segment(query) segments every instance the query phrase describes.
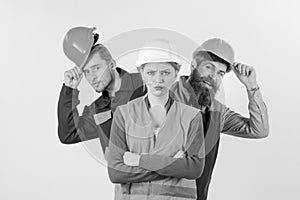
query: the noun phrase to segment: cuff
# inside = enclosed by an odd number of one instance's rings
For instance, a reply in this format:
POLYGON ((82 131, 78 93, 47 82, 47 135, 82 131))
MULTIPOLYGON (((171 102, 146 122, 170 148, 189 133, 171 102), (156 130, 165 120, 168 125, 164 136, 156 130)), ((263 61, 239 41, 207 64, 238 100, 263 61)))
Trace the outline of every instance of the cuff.
POLYGON ((79 94, 79 90, 78 89, 74 89, 70 87, 65 85, 65 82, 63 85, 62 91, 63 89, 63 94, 66 96, 71 97, 77 99, 78 99, 79 94))
POLYGON ((254 90, 247 90, 248 94, 249 103, 250 102, 261 102, 262 100, 262 95, 259 88, 258 88, 254 90))

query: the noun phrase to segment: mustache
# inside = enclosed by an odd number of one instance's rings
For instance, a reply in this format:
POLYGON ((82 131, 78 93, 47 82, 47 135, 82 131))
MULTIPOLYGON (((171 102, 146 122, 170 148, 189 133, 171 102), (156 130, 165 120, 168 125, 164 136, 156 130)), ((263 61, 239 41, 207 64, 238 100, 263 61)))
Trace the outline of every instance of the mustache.
POLYGON ((194 84, 192 85, 197 85, 204 84, 206 82, 210 84, 212 88, 214 93, 216 93, 218 89, 217 86, 216 82, 211 78, 210 77, 202 76, 201 75, 198 71, 199 70, 195 69, 191 72, 190 77, 190 83, 194 84))

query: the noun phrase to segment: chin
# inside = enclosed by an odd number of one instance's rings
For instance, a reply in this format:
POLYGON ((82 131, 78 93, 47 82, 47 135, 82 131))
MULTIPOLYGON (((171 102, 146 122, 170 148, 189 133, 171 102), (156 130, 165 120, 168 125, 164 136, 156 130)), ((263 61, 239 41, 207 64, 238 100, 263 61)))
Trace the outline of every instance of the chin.
POLYGON ((98 93, 102 93, 104 90, 104 88, 103 87, 99 88, 101 87, 98 87, 94 88, 94 91, 98 93))
POLYGON ((215 90, 212 86, 209 86, 205 84, 200 84, 207 89, 209 91, 211 92, 209 93, 215 94, 218 90, 219 89, 215 90))
POLYGON ((154 91, 156 92, 152 92, 152 95, 159 97, 161 97, 167 94, 167 92, 163 91, 154 91))
POLYGON ((108 86, 108 84, 101 84, 99 85, 97 86, 99 87, 93 87, 96 92, 99 93, 103 92, 108 86))

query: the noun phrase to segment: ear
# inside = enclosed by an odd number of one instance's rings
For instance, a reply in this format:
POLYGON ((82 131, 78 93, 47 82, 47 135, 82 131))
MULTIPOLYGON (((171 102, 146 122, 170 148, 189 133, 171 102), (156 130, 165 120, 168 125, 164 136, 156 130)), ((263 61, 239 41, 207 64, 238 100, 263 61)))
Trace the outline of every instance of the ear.
POLYGON ((178 74, 179 71, 177 70, 175 70, 175 78, 177 78, 178 74))
POLYGON ((143 66, 139 66, 138 68, 137 66, 137 71, 140 73, 142 73, 143 68, 141 67, 143 66))
POLYGON ((138 70, 138 73, 140 73, 143 83, 145 79, 144 78, 143 68, 140 67, 136 70, 138 70))
POLYGON ((112 70, 113 69, 116 67, 116 61, 113 59, 112 58, 109 64, 109 66, 112 70))
POLYGON ((191 63, 190 70, 193 71, 197 66, 196 60, 194 58, 191 63))

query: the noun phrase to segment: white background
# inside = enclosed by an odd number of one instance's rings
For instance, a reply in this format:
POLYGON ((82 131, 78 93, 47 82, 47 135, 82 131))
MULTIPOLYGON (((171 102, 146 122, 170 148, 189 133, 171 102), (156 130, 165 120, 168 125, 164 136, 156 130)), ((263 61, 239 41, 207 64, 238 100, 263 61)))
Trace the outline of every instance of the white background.
MULTIPOLYGON (((299 24, 300 14, 300 0, 260 0, 244 1, 239 0, 221 1, 212 0, 208 1, 141 0, 121 1, 78 1, 72 0, 60 1, 56 0, 48 1, 1 1, 0 12, 1 31, 0 44, 1 66, 0 81, 1 93, 0 104, 1 108, 0 173, 0 199, 73 199, 113 199, 113 187, 108 178, 106 168, 94 160, 80 144, 67 146, 60 143, 57 134, 57 101, 63 81, 63 72, 72 67, 72 63, 62 53, 62 39, 69 28, 79 25, 96 26, 104 41, 123 32, 146 27, 164 28, 178 32, 191 38, 199 44, 210 37, 222 37, 233 45, 238 60, 256 67, 258 81, 265 101, 268 106, 270 118, 270 136, 262 140, 248 140, 222 135, 218 158, 210 188, 210 199, 253 200, 265 200, 300 199, 299 188, 300 183, 299 166, 300 162, 299 135, 299 82, 300 68, 299 64, 300 30, 299 24)), ((247 116, 247 98, 245 89, 231 73, 224 80, 224 85, 227 105, 236 111, 247 116)), ((188 72, 187 68, 182 72, 188 72)))

